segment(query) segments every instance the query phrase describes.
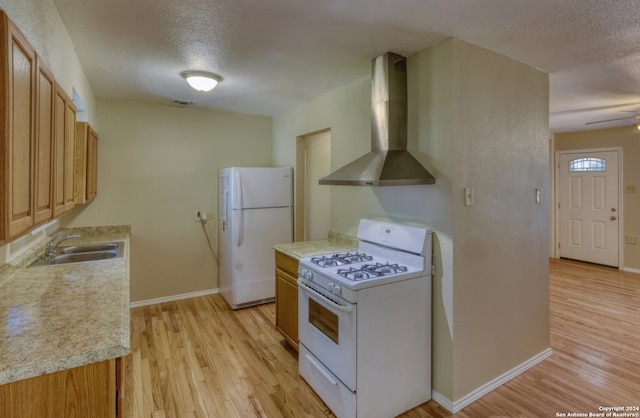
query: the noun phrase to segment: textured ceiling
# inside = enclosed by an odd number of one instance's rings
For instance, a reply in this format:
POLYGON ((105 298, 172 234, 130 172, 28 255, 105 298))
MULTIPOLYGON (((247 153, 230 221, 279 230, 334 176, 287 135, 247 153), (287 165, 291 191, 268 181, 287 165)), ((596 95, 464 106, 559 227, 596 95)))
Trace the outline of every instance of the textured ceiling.
POLYGON ((552 131, 582 130, 634 124, 632 119, 589 125, 585 122, 633 116, 629 111, 640 111, 640 4, 636 0, 314 0, 54 0, 67 27, 82 65, 97 97, 170 103, 173 98, 199 102, 198 106, 251 114, 274 115, 369 73, 370 59, 389 50, 409 56, 451 35, 550 73, 550 124, 552 131), (211 93, 195 93, 179 75, 187 69, 211 71, 223 76, 223 80, 211 93))

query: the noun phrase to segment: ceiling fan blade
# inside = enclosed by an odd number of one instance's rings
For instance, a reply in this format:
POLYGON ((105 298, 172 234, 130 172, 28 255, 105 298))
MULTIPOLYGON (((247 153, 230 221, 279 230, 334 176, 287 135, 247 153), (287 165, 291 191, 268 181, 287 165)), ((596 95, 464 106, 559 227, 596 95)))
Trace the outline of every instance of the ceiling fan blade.
POLYGON ((601 123, 613 121, 629 119, 640 119, 640 115, 635 115, 637 116, 631 116, 627 117, 617 118, 612 119, 588 122, 584 124, 587 125, 601 123))

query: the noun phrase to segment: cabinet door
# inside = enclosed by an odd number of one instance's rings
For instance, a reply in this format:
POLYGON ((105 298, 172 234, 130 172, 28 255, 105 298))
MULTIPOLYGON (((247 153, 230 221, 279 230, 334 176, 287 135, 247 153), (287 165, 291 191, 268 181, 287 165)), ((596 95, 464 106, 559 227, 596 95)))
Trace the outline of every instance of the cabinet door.
POLYGON ((64 213, 64 158, 65 143, 64 139, 65 131, 65 100, 66 95, 60 88, 56 88, 54 100, 54 153, 53 176, 53 199, 54 203, 53 212, 53 217, 58 217, 64 213))
POLYGON ((298 351, 298 302, 297 275, 298 261, 278 251, 275 252, 276 262, 276 329, 284 336, 286 341, 294 348, 298 351))
POLYGON ((58 86, 56 86, 54 113, 54 146, 53 186, 54 201, 53 216, 58 217, 68 212, 73 206, 73 164, 75 144, 72 143, 75 137, 75 107, 67 94, 58 86))
POLYGON ((6 104, 1 111, 7 114, 4 142, 7 166, 4 168, 6 179, 3 186, 8 189, 3 191, 6 198, 4 202, 6 233, 5 238, 15 237, 28 229, 34 224, 32 187, 33 187, 34 160, 33 156, 34 136, 35 68, 36 70, 35 53, 18 30, 6 17, 2 16, 7 33, 6 53, 2 57, 8 57, 7 78, 5 97, 6 104))
POLYGON ((51 218, 53 213, 52 173, 53 163, 54 131, 53 127, 54 117, 54 106, 55 80, 50 70, 37 58, 37 82, 36 86, 37 96, 36 105, 35 172, 34 197, 35 201, 34 214, 34 222, 38 223, 51 218))
POLYGON ((94 199, 97 194, 97 144, 98 138, 97 134, 87 122, 77 122, 75 133, 75 171, 74 175, 75 181, 75 203, 86 203, 94 199))
POLYGON ((116 418, 118 396, 117 359, 112 359, 75 368, 52 373, 3 385, 0 385, 0 415, 4 418, 22 418, 27 417, 50 418, 87 418, 116 418))
POLYGON ((64 170, 64 207, 65 213, 69 211, 75 206, 74 193, 74 170, 75 148, 75 134, 76 108, 71 99, 67 95, 67 99, 65 103, 65 131, 64 170))
POLYGON ((276 328, 285 338, 289 344, 293 346, 297 351, 298 347, 298 302, 297 304, 298 292, 297 285, 292 283, 292 278, 280 270, 276 270, 276 328))
POLYGON ((87 200, 93 200, 97 195, 97 159, 98 137, 96 132, 89 126, 89 134, 87 140, 87 183, 86 190, 87 200))
POLYGON ((86 192, 87 186, 86 182, 87 172, 87 132, 89 127, 87 122, 76 122, 75 143, 74 181, 74 187, 75 203, 82 204, 86 202, 86 192))

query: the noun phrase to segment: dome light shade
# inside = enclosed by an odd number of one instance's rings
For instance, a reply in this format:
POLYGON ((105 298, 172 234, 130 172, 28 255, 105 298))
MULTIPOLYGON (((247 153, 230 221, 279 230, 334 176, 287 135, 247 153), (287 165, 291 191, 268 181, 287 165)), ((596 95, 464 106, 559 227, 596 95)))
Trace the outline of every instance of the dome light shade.
POLYGON ((221 77, 215 74, 203 71, 186 71, 181 74, 192 88, 198 91, 206 92, 212 90, 217 84, 221 79, 221 77))

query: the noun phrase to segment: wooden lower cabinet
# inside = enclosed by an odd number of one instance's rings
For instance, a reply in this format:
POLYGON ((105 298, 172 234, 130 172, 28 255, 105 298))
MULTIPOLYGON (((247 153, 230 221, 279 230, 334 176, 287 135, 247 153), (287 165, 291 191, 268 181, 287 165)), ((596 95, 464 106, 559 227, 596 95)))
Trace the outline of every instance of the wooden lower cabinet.
POLYGON ((297 278, 298 260, 284 254, 278 251, 275 252, 276 276, 276 329, 284 336, 285 340, 294 348, 298 351, 298 297, 297 278))
POLYGON ((122 359, 118 358, 27 379, 6 384, 0 386, 0 416, 4 418, 24 418, 28 417, 49 418, 108 418, 123 417, 122 405, 123 371, 122 359))

